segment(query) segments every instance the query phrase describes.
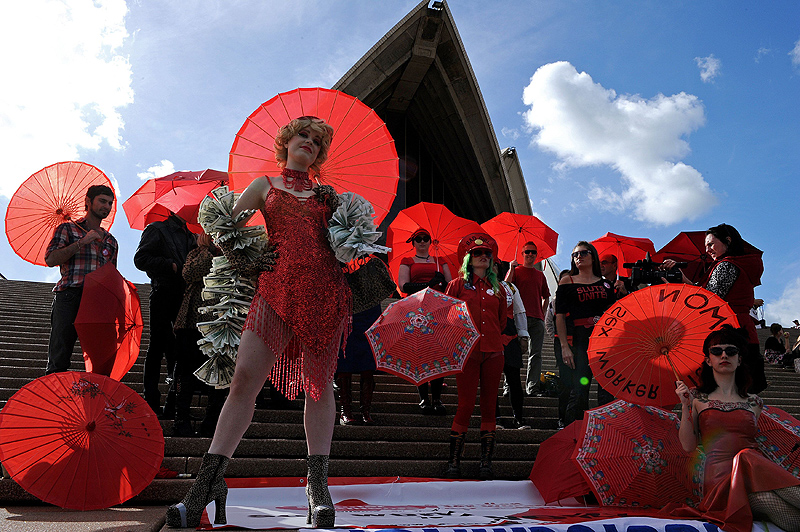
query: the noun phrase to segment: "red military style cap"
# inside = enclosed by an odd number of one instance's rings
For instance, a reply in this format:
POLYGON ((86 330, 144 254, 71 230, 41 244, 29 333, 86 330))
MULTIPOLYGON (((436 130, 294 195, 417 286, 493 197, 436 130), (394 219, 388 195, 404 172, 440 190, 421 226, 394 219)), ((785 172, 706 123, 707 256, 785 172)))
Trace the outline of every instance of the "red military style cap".
POLYGON ((496 257, 498 252, 498 246, 496 242, 492 237, 485 233, 471 233, 460 240, 458 247, 458 254, 461 259, 469 252, 475 249, 486 249, 491 251, 493 256, 496 257))

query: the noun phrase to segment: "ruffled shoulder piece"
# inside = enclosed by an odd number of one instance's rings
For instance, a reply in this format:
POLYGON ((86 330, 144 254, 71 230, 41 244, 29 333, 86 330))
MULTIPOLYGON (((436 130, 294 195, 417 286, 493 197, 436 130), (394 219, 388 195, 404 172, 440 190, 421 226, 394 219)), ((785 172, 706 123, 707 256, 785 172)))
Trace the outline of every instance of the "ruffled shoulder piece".
POLYGON ((388 253, 392 248, 376 244, 382 234, 374 224, 374 209, 370 203, 362 197, 352 192, 346 192, 338 196, 339 204, 328 223, 328 239, 337 259, 341 262, 347 263, 357 258, 365 256, 371 253, 388 253))
MULTIPOLYGON (((256 289, 252 279, 238 273, 225 256, 214 257, 211 271, 203 280, 204 285, 202 296, 209 306, 199 308, 201 312, 216 316, 215 320, 197 323, 198 330, 205 336, 197 342, 201 350, 209 359, 194 374, 203 382, 218 388, 229 388, 233 376, 237 352, 245 320, 256 289)), ((263 253, 268 244, 264 227, 235 227, 251 217, 256 210, 244 211, 233 217, 233 208, 238 195, 224 186, 216 189, 201 203, 198 220, 204 231, 212 237, 215 243, 238 250, 241 255, 255 260, 263 253)))
POLYGON ((764 404, 762 398, 756 394, 749 394, 748 398, 748 402, 751 406, 759 408, 763 408, 764 404))

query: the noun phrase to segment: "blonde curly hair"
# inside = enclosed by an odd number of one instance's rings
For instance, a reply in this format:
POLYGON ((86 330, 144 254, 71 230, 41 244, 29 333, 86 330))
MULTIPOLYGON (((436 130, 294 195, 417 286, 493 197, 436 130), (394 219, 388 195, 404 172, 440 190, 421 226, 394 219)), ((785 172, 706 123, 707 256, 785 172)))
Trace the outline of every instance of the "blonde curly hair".
POLYGON ((328 154, 334 131, 332 127, 323 120, 319 118, 311 116, 303 116, 294 119, 284 126, 280 128, 274 142, 275 157, 279 167, 284 169, 287 159, 287 145, 289 140, 305 128, 308 128, 322 136, 320 150, 316 159, 309 168, 309 173, 319 175, 322 164, 327 160, 328 154))

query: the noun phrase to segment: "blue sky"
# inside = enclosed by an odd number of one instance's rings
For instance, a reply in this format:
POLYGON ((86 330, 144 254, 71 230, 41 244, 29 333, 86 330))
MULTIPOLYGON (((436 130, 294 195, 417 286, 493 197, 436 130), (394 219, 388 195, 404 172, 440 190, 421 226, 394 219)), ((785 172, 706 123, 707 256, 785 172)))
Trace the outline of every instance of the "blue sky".
MULTIPOLYGON (((764 251, 765 275, 755 295, 766 300, 766 321, 800 319, 800 254, 795 252, 800 144, 800 6, 796 1, 736 2, 556 1, 454 1, 449 4, 484 98, 501 147, 516 146, 535 213, 560 234, 556 263, 563 266, 575 241, 596 239, 607 231, 652 239, 658 249, 682 230, 700 230, 722 222, 735 225, 746 239, 764 251)), ((236 0, 230 1, 28 0, 4 5, 0 25, 0 68, 6 81, 0 88, 0 151, 5 168, 0 177, 0 215, 19 183, 42 167, 63 160, 81 160, 98 166, 114 181, 121 204, 148 178, 178 170, 225 169, 235 133, 254 108, 277 93, 301 86, 330 86, 413 7, 417 2, 236 0)), ((4 238, 0 243, 0 273, 11 279, 54 281, 58 270, 33 266, 16 257, 4 238)), ((144 283, 147 277, 131 261, 140 233, 129 228, 121 208, 112 230, 121 245, 119 268, 128 279, 144 283)))

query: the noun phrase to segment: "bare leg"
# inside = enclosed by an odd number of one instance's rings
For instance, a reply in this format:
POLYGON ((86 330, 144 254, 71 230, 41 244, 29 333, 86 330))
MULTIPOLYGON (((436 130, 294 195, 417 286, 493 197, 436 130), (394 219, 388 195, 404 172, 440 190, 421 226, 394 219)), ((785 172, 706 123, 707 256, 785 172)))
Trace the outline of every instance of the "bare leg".
MULTIPOLYGON (((229 394, 222 409, 213 439, 208 453, 231 457, 252 420, 257 395, 262 388, 277 358, 257 334, 250 330, 244 330, 238 351, 235 371, 229 394)), ((332 399, 333 389, 329 385, 332 399)), ((335 409, 335 404, 331 398, 331 403, 335 409)), ((330 446, 330 436, 327 444, 330 446)))
POLYGON ((771 522, 777 525, 788 532, 800 532, 800 510, 787 502, 773 491, 765 491, 763 492, 757 492, 748 494, 749 503, 755 517, 763 516, 771 522))
POLYGON ((308 455, 329 455, 336 416, 336 406, 332 382, 329 382, 321 394, 319 400, 315 402, 307 393, 305 401, 304 422, 307 443, 308 455))

